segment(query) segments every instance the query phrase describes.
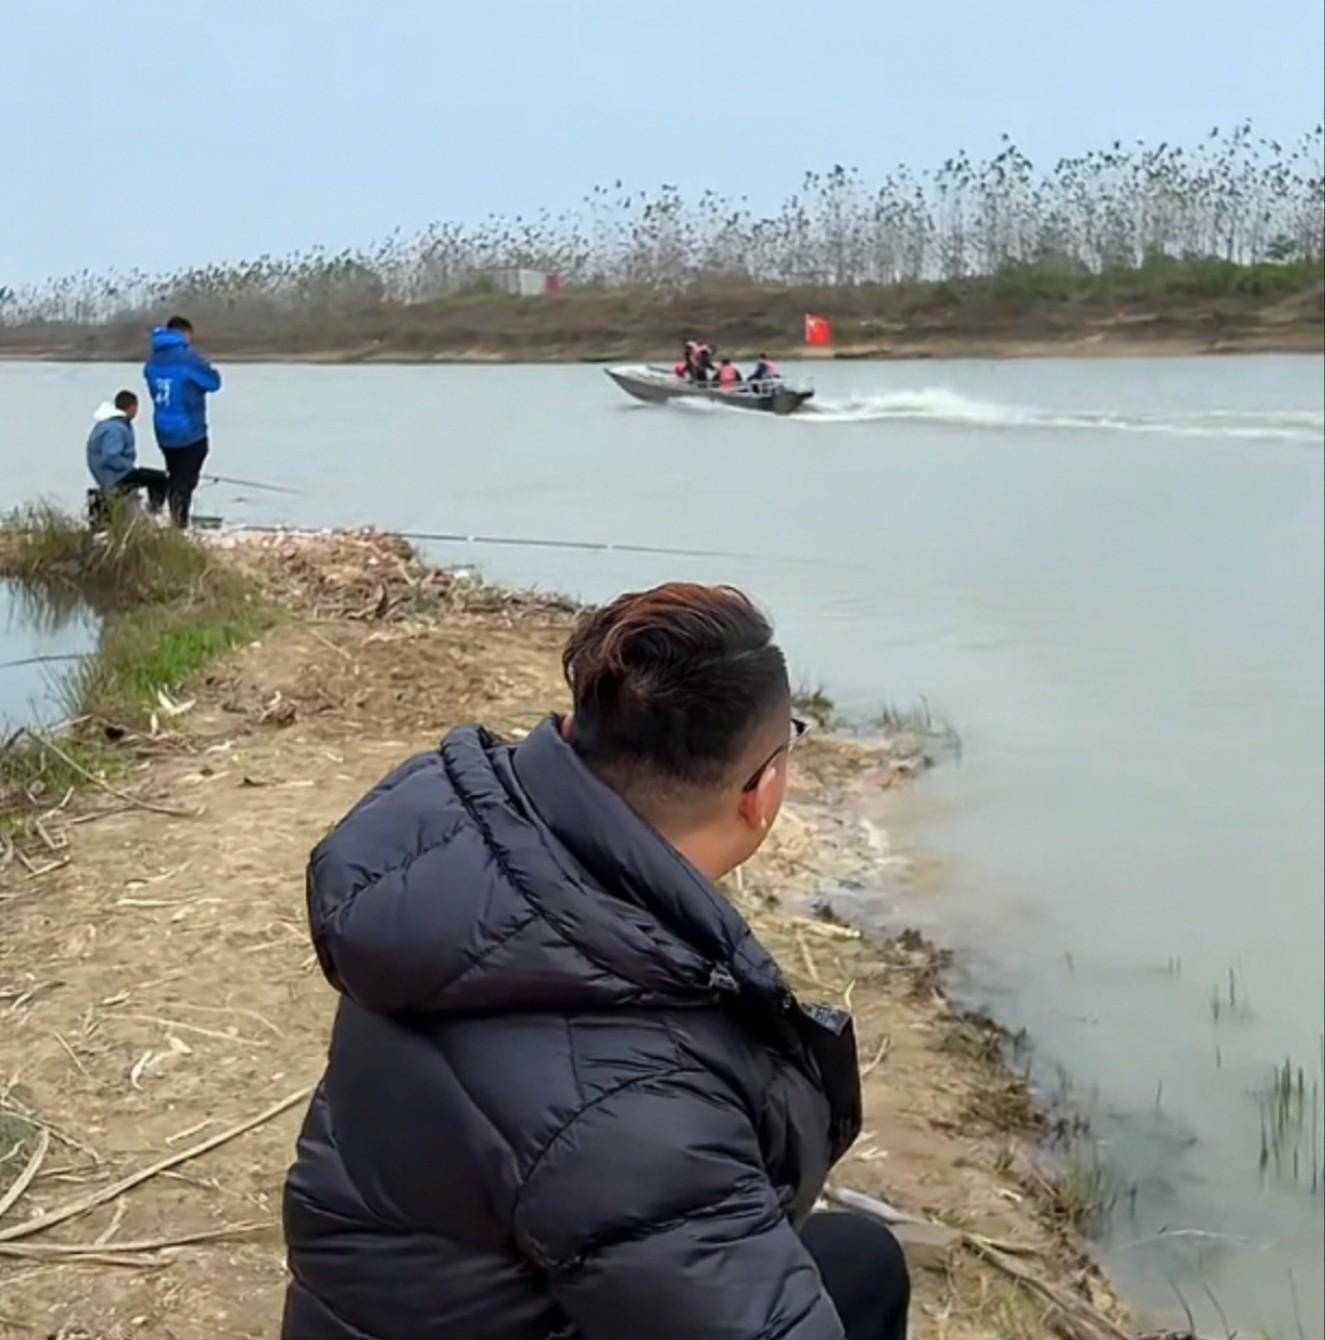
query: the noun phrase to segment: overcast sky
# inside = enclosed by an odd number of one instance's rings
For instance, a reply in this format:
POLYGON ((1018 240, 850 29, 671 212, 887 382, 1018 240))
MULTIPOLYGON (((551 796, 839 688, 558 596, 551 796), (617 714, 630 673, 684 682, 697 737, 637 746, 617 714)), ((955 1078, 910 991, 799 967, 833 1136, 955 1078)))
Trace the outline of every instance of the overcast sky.
POLYGON ((1247 115, 1267 134, 1293 138, 1322 118, 1322 0, 930 0, 828 0, 629 4, 584 0, 467 3, 434 0, 0 0, 0 150, 5 204, 0 213, 0 285, 88 267, 163 267, 325 243, 333 247, 440 220, 573 205, 594 182, 712 187, 770 208, 793 189, 803 169, 841 162, 876 176, 898 161, 932 167, 958 147, 982 156, 1005 130, 1039 162, 1128 137, 1189 142, 1247 115))

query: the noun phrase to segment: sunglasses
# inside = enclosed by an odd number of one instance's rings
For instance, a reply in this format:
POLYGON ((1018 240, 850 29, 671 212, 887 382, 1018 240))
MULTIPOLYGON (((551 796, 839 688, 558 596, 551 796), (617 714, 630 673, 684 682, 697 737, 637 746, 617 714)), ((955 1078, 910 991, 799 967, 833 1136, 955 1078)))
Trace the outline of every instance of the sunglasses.
POLYGON ((743 786, 742 793, 748 793, 756 789, 767 769, 785 752, 789 757, 810 730, 810 722, 793 716, 790 723, 789 739, 772 752, 759 766, 743 786))

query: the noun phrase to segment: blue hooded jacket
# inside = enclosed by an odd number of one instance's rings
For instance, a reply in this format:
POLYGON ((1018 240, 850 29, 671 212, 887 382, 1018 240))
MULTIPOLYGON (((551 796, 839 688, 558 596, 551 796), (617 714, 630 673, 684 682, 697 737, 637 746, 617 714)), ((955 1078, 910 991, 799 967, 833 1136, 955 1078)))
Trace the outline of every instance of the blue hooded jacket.
POLYGON ((158 326, 152 333, 150 357, 144 367, 144 375, 154 407, 154 430, 159 447, 165 450, 193 446, 207 437, 205 394, 220 390, 221 380, 216 370, 189 346, 187 338, 182 332, 158 326))
POLYGON ((125 414, 111 403, 105 403, 95 412, 93 427, 87 441, 87 461, 89 469, 97 484, 103 489, 112 487, 137 466, 134 429, 125 414))

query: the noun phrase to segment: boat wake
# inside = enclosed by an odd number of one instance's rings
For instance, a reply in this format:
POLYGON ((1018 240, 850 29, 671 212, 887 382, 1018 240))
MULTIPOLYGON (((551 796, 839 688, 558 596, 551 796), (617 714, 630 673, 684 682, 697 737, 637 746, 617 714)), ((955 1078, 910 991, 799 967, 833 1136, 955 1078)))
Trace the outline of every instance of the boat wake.
POLYGON ((1325 415, 1315 411, 1221 409, 1151 415, 1131 415, 1114 411, 1018 405, 971 398, 948 388, 930 387, 834 401, 820 399, 806 406, 794 420, 799 423, 864 423, 882 421, 904 421, 994 430, 1075 430, 1150 433, 1209 438, 1235 438, 1321 444, 1325 439, 1325 415))

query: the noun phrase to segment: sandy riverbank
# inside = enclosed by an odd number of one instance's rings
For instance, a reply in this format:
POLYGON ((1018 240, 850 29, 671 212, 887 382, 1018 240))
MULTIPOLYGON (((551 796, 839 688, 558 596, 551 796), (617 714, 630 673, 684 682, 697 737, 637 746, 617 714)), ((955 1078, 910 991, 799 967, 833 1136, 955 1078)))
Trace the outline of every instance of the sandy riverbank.
MULTIPOLYGON (((176 694, 193 705, 117 742, 133 765, 107 789, 91 785, 70 797, 40 796, 11 815, 15 854, 0 853, 0 1013, 0 1337, 89 1339, 270 1337, 284 1288, 278 1201, 306 1089, 319 1074, 335 999, 317 971, 304 926, 303 871, 308 849, 383 771, 461 722, 477 720, 516 735, 563 701, 557 657, 573 612, 558 600, 516 598, 420 565, 401 543, 367 536, 222 538, 218 559, 246 571, 284 612, 276 627, 176 694), (261 1116, 253 1128, 129 1186, 126 1179, 261 1116), (68 1221, 33 1231, 29 1219, 74 1206, 68 1221)), ((817 918, 815 907, 845 882, 870 880, 880 836, 854 818, 853 798, 908 784, 919 766, 914 741, 824 739, 798 753, 794 793, 773 842, 730 891, 805 997, 850 1002, 860 1035, 866 1099, 865 1133, 834 1175, 835 1187, 863 1192, 954 1230, 911 1229, 918 1282, 914 1335, 954 1340, 1067 1334, 1094 1339, 1131 1334, 1082 1309, 1093 1302, 1117 1319, 1122 1312, 1063 1224, 1063 1201, 1030 1152, 1040 1131, 1021 1083, 1004 1069, 997 1032, 955 1014, 941 991, 942 954, 915 937, 873 942, 817 918)))

